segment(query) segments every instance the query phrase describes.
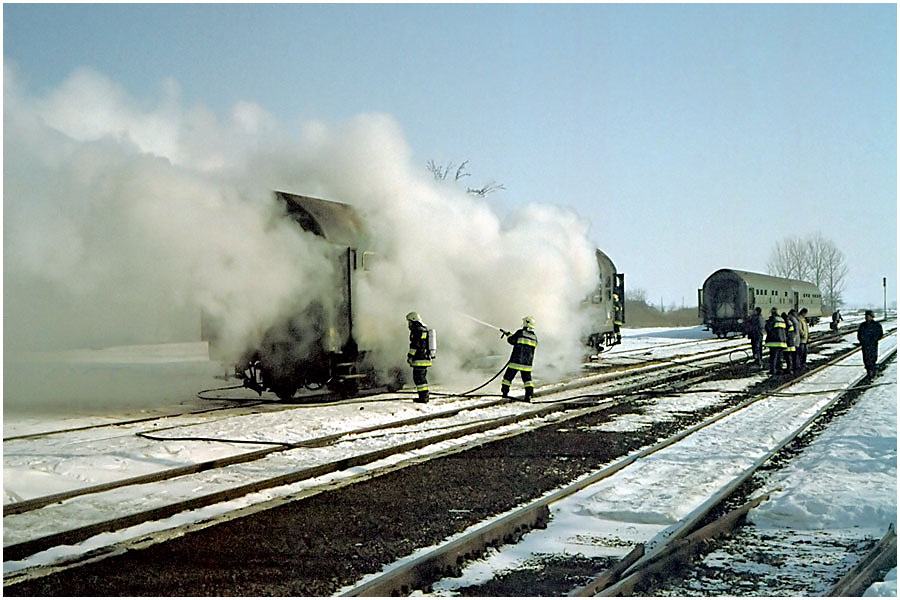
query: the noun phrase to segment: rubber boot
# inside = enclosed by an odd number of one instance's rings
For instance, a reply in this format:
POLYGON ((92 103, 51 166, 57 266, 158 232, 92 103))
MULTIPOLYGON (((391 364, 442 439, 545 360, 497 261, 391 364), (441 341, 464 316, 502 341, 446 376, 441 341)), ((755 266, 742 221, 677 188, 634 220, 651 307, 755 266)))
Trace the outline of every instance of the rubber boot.
POLYGON ((533 395, 533 388, 531 387, 526 387, 525 390, 524 400, 527 402, 531 402, 533 395))
POLYGON ((418 397, 415 401, 415 402, 420 403, 427 403, 429 399, 429 391, 419 391, 418 393, 418 397))
POLYGON ((509 386, 503 385, 501 387, 502 398, 507 398, 509 394, 509 386))

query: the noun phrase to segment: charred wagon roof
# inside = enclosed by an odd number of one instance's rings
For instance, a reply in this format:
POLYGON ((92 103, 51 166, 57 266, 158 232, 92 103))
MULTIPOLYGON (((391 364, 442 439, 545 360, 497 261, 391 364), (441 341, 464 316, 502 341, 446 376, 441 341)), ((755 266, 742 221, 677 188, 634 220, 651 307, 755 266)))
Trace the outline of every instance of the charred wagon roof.
POLYGON ((332 243, 359 248, 364 246, 367 238, 363 220, 352 206, 337 202, 279 191, 275 191, 276 197, 285 204, 289 216, 305 230, 322 237, 332 243))

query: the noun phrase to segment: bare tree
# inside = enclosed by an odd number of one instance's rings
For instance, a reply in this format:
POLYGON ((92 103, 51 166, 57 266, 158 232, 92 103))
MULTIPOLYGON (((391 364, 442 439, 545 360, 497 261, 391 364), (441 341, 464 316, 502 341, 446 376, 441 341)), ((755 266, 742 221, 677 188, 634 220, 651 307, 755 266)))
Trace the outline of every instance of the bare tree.
POLYGON ((849 270, 845 262, 844 254, 832 243, 822 249, 823 264, 821 280, 816 283, 823 292, 825 304, 834 309, 840 307, 843 303, 843 294, 844 282, 849 270))
MULTIPOLYGON (((471 175, 467 170, 468 160, 464 161, 457 166, 451 162, 444 166, 439 165, 432 160, 428 160, 425 167, 430 171, 436 181, 447 181, 453 172, 453 181, 458 181, 465 177, 469 177, 471 175)), ((504 184, 499 184, 492 180, 485 185, 479 188, 475 188, 467 187, 467 193, 480 197, 484 197, 496 191, 505 189, 504 184)))
POLYGON ((466 170, 466 167, 469 161, 464 161, 454 168, 454 163, 448 163, 446 167, 438 165, 432 160, 428 160, 425 167, 430 171, 436 181, 446 181, 451 173, 455 171, 453 179, 454 181, 458 181, 464 177, 471 176, 466 170))
POLYGON ((777 243, 767 266, 770 274, 780 277, 802 280, 809 280, 809 270, 808 247, 805 240, 797 238, 789 239, 777 243))
POLYGON ((477 196, 481 197, 485 197, 487 195, 496 191, 506 189, 504 185, 496 183, 493 180, 481 188, 467 188, 467 193, 477 196))
POLYGON ((823 292, 823 304, 833 309, 842 306, 844 281, 849 271, 842 251, 833 243, 818 233, 804 238, 789 238, 777 243, 767 265, 770 274, 777 276, 812 282, 823 292))
POLYGON ((625 295, 626 302, 631 302, 647 304, 647 293, 645 289, 641 288, 630 288, 626 290, 625 295))

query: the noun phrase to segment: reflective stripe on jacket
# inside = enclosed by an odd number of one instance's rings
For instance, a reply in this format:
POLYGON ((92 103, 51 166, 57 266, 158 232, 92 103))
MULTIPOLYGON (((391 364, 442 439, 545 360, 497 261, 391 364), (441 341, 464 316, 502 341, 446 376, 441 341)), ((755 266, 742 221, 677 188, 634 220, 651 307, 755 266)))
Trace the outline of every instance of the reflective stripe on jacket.
POLYGON ((428 330, 423 324, 416 321, 410 321, 410 334, 409 338, 410 346, 408 352, 407 360, 410 365, 414 367, 427 367, 432 366, 430 355, 428 349, 428 330))
POLYGON ((779 316, 772 315, 766 322, 765 328, 766 334, 765 346, 772 348, 786 348, 786 326, 783 320, 779 316))
POLYGON ((799 334, 796 327, 795 328, 794 320, 789 314, 786 320, 786 351, 791 352, 795 351, 798 342, 799 334))
POLYGON ((507 338, 508 343, 513 344, 513 348, 508 366, 513 369, 521 371, 531 371, 535 350, 538 344, 537 337, 533 330, 525 328, 521 328, 507 338))

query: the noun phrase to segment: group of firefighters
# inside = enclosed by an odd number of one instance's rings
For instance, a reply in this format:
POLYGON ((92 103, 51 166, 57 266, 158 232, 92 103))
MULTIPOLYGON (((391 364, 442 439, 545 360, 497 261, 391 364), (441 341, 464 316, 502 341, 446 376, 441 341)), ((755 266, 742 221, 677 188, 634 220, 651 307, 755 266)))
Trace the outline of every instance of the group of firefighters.
MULTIPOLYGON (((532 367, 534 355, 538 342, 534 329, 535 321, 533 317, 527 316, 522 319, 522 327, 513 333, 501 329, 501 337, 505 338, 513 347, 501 384, 502 397, 508 397, 510 388, 517 374, 521 374, 525 392, 524 401, 530 401, 533 395, 532 367)), ((418 312, 409 312, 406 317, 410 333, 407 360, 413 371, 413 380, 417 393, 416 402, 425 403, 429 401, 429 389, 427 381, 427 368, 431 366, 434 355, 434 340, 429 338, 435 334, 424 324, 418 312)))
POLYGON ((806 319, 807 309, 803 308, 798 312, 794 309, 779 315, 777 308, 772 307, 768 320, 763 320, 761 307, 756 307, 754 315, 747 321, 747 333, 750 338, 754 361, 757 368, 763 368, 762 351, 763 346, 769 349, 769 375, 779 375, 782 371, 782 363, 785 362, 785 370, 791 373, 798 373, 807 369, 806 363, 809 335, 809 326, 806 319))
MULTIPOLYGON (((763 368, 763 347, 768 348, 768 375, 780 375, 783 369, 793 375, 808 370, 807 363, 809 332, 806 308, 780 313, 773 307, 767 320, 763 320, 761 307, 756 307, 754 315, 747 321, 747 334, 750 338, 754 362, 758 370, 763 368)), ((524 399, 529 402, 533 397, 532 364, 538 341, 534 330, 535 322, 533 317, 525 316, 522 322, 522 327, 513 333, 501 329, 501 334, 513 347, 501 384, 502 397, 508 397, 510 388, 517 374, 521 374, 525 392, 524 399)), ((425 325, 417 312, 410 312, 406 316, 410 333, 407 360, 413 371, 413 379, 417 393, 416 402, 425 403, 429 401, 429 389, 427 379, 427 368, 431 366, 434 357, 433 332, 425 325)), ((864 364, 869 377, 875 374, 878 341, 883 335, 882 327, 874 318, 873 311, 866 311, 865 320, 858 329, 857 337, 862 347, 864 364)))
MULTIPOLYGON (((758 369, 763 368, 762 351, 763 346, 769 349, 768 364, 768 375, 778 375, 782 373, 782 362, 785 371, 794 374, 807 370, 807 358, 809 335, 809 326, 806 316, 808 311, 804 307, 797 312, 793 309, 779 315, 778 310, 772 307, 768 320, 763 320, 761 307, 756 307, 754 315, 747 321, 747 334, 750 338, 754 361, 758 369)), ((881 324, 874 320, 874 312, 866 310, 865 319, 857 331, 857 337, 862 347, 863 359, 868 376, 874 376, 878 341, 883 336, 883 330, 881 324)), ((833 326, 839 320, 833 318, 833 326)))

